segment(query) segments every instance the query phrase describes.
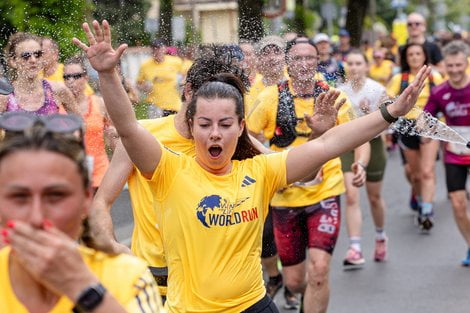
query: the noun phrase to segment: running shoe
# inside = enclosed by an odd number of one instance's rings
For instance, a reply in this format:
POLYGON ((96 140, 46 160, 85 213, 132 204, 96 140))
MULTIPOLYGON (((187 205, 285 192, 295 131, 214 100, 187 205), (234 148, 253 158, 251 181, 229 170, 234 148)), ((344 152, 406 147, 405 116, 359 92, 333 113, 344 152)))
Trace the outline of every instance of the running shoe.
POLYGON ((343 262, 343 265, 345 270, 362 268, 365 263, 365 260, 361 252, 354 249, 354 248, 350 247, 347 252, 346 257, 343 262))
POLYGON ((427 232, 429 232, 432 228, 434 226, 434 222, 432 214, 427 214, 425 215, 418 215, 417 218, 417 222, 422 231, 427 232))
POLYGON ((286 287, 284 289, 284 296, 285 300, 284 309, 289 310, 298 310, 300 306, 300 303, 299 298, 286 287))
POLYGON ((273 278, 269 278, 268 282, 266 284, 266 290, 268 295, 273 299, 279 290, 283 287, 283 283, 282 274, 279 274, 279 275, 273 278))
POLYGON ((387 243, 388 239, 386 237, 385 239, 378 240, 377 239, 375 243, 374 260, 377 262, 383 262, 386 260, 387 250, 387 243))
POLYGON ((469 267, 470 267, 470 248, 467 253, 467 255, 466 259, 462 260, 462 266, 469 267))

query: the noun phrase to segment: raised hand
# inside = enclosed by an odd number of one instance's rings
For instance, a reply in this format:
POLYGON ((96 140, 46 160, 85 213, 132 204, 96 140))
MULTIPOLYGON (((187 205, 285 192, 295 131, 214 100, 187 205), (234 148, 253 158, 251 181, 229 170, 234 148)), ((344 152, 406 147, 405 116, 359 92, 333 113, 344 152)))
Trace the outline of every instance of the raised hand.
POLYGON ((98 72, 109 72, 114 70, 127 46, 127 44, 121 44, 115 51, 112 47, 111 42, 111 33, 109 23, 104 19, 101 26, 98 21, 94 20, 92 23, 94 31, 94 35, 87 23, 82 24, 82 27, 88 40, 89 46, 74 37, 71 41, 85 52, 92 67, 98 72))
POLYGON ((343 99, 337 103, 335 103, 339 96, 340 92, 336 90, 330 90, 329 92, 323 93, 319 95, 315 102, 315 106, 313 115, 309 115, 305 114, 305 119, 307 124, 312 131, 312 138, 318 137, 331 128, 335 126, 339 110, 346 101, 346 99, 343 99))
POLYGON ((431 67, 424 65, 420 70, 413 81, 400 95, 393 103, 389 105, 389 111, 392 116, 396 117, 406 115, 415 105, 419 95, 423 89, 425 85, 425 81, 428 77, 431 71, 431 67))

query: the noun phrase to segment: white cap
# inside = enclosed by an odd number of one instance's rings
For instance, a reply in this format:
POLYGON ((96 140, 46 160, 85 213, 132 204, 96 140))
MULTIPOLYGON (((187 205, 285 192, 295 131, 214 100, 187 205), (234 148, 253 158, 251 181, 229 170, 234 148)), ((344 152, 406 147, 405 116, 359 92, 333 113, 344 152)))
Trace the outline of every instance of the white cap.
POLYGON ((313 40, 316 45, 317 43, 327 41, 325 42, 330 42, 330 39, 328 35, 324 33, 318 33, 318 34, 314 36, 313 40))

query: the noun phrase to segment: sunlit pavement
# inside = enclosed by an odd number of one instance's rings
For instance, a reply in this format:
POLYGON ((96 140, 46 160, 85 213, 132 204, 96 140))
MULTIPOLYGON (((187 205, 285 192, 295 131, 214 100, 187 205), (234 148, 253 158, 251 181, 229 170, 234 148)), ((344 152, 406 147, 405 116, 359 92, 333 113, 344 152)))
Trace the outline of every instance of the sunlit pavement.
MULTIPOLYGON (((447 199, 444 171, 441 161, 438 161, 437 172, 437 186, 435 212, 436 225, 429 234, 422 234, 414 224, 411 212, 408 206, 410 188, 405 179, 398 152, 394 151, 390 156, 384 183, 384 197, 388 208, 387 213, 386 230, 390 239, 389 244, 389 257, 386 263, 376 263, 372 260, 374 245, 374 231, 365 193, 361 194, 364 221, 363 226, 363 251, 367 262, 362 270, 344 272, 341 264, 347 248, 347 238, 344 222, 333 258, 330 277, 330 287, 331 291, 329 313, 419 313, 470 313, 470 268, 460 267, 460 260, 465 256, 466 247, 454 223, 450 204, 447 199)), ((124 191, 113 208, 113 218, 117 226, 117 236, 119 240, 126 240, 130 235, 132 227, 132 214, 127 210, 128 202, 128 192, 124 191)), ((284 301, 281 289, 274 300, 283 313, 296 312, 295 310, 283 310, 284 301)))

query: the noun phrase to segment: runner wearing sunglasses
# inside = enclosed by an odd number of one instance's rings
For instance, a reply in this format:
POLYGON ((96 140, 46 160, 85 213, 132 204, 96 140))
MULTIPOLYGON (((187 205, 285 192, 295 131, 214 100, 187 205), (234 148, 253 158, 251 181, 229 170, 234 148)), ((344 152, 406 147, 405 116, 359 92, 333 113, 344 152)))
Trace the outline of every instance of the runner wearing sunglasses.
POLYGON ((53 115, 41 117, 23 112, 10 112, 0 117, 0 127, 7 131, 5 138, 0 144, 0 220, 0 239, 5 246, 0 251, 0 312, 15 312, 19 313, 34 312, 163 312, 157 287, 144 262, 129 255, 110 255, 85 247, 87 214, 92 198, 92 193, 86 161, 80 119, 69 115, 53 115))
POLYGON ((75 100, 70 91, 63 83, 57 82, 51 82, 39 78, 43 67, 42 59, 43 55, 40 39, 32 34, 26 33, 16 33, 11 36, 6 47, 5 51, 11 71, 11 78, 14 91, 5 96, 0 96, 0 112, 11 111, 21 111, 32 112, 43 115, 58 113, 60 105, 69 113, 78 113, 75 100))

